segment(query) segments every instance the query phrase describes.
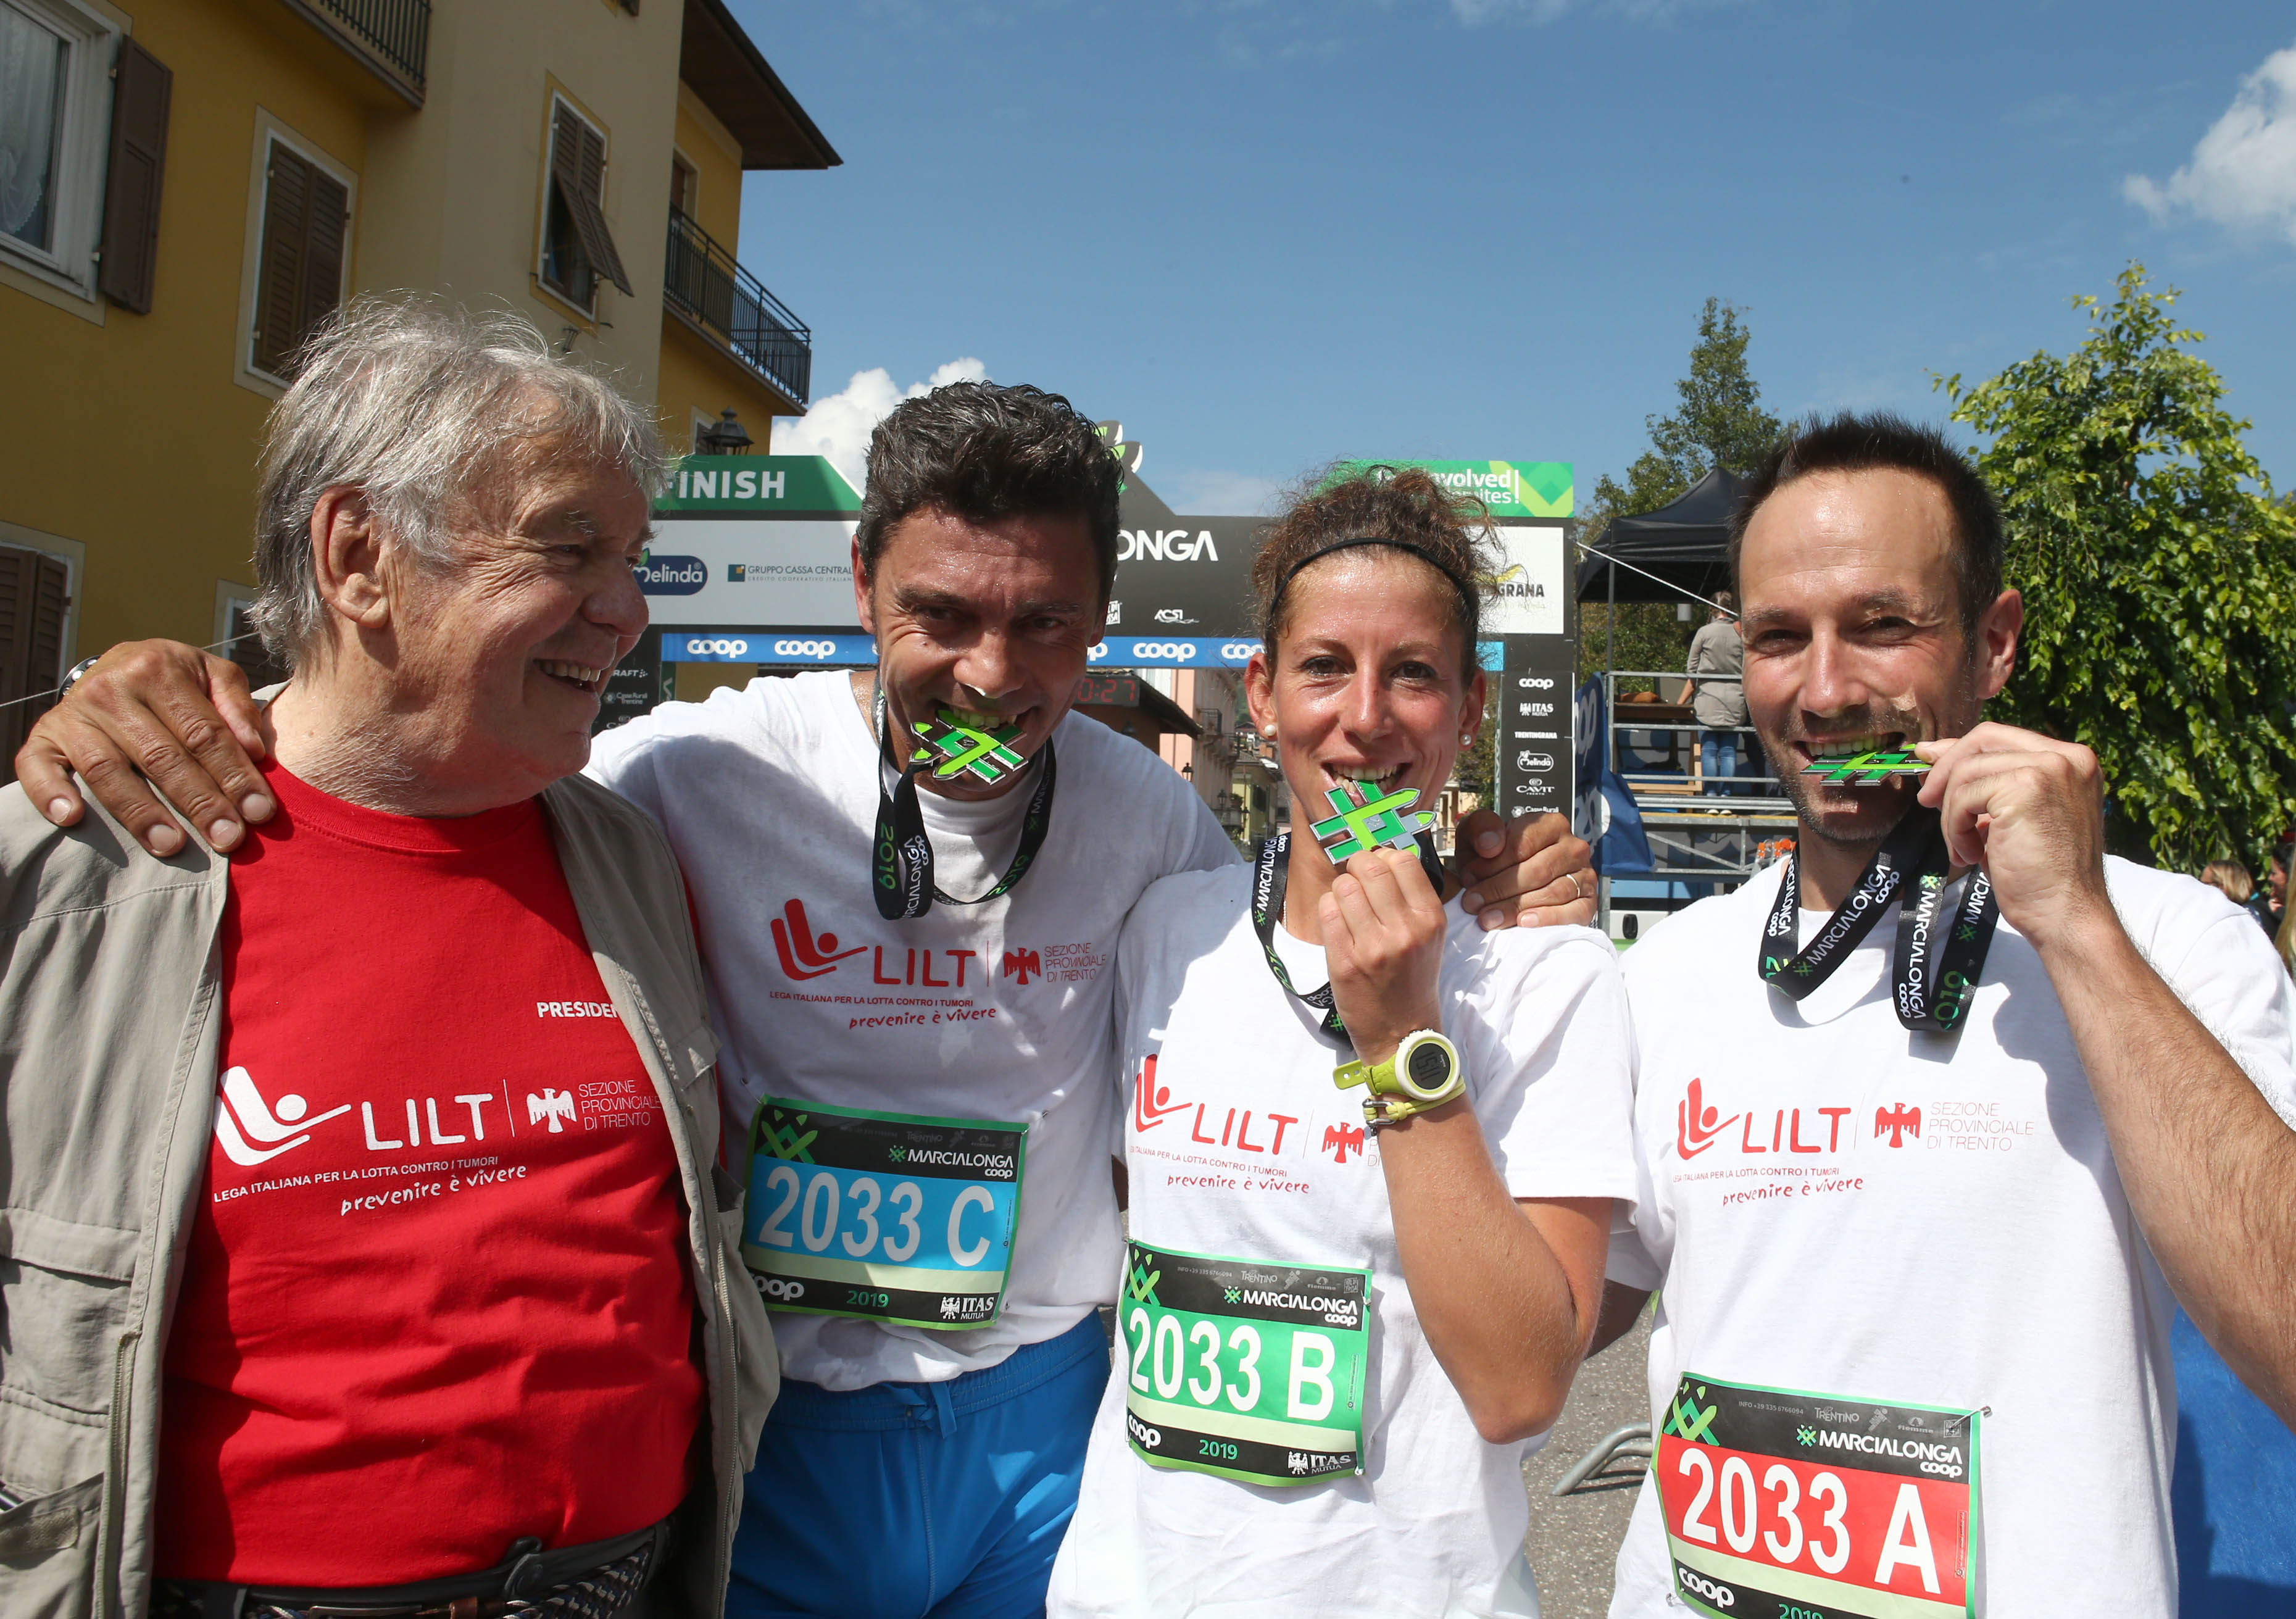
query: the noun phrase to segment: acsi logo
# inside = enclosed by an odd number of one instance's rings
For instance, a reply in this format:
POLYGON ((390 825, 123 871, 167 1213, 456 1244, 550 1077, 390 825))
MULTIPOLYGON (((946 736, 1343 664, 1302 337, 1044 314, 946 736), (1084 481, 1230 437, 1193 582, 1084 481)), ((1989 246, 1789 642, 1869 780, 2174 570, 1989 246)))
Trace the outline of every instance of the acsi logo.
POLYGON ((577 1116, 571 1092, 545 1087, 541 1095, 528 1093, 527 1099, 529 1124, 547 1120, 550 1133, 562 1133, 563 1123, 572 1123, 577 1116))
POLYGON ((700 558, 689 555, 654 556, 650 554, 633 570, 643 594, 650 596, 683 596, 699 593, 709 580, 709 570, 700 558))
POLYGON ((351 1110, 348 1103, 307 1121, 304 1116, 308 1105, 299 1094, 283 1095, 275 1107, 267 1105, 244 1067, 234 1067, 225 1075, 217 1104, 214 1128, 217 1142, 233 1163, 243 1167, 253 1167, 308 1142, 310 1130, 351 1110))
POLYGON ((1704 1104, 1702 1081, 1694 1078, 1689 1082, 1685 1099, 1677 1105, 1677 1152, 1685 1161, 1710 1148, 1719 1132, 1740 1116, 1736 1114, 1718 1119, 1717 1107, 1704 1104))
POLYGON ((1152 1054, 1144 1057, 1136 1087, 1135 1129, 1144 1132, 1160 1123, 1165 1117, 1185 1110, 1188 1105, 1184 1102, 1172 1102, 1169 1087, 1158 1084, 1156 1078, 1157 1056, 1152 1054))
POLYGON ((1164 608, 1157 610, 1154 615, 1155 621, 1160 624, 1185 625, 1195 622, 1181 608, 1164 608))
POLYGON ((1023 949, 1004 952, 1002 966, 1004 976, 1024 988, 1032 976, 1041 975, 1042 969, 1039 953, 1035 949, 1023 949))
POLYGON ((810 928, 801 900, 793 898, 785 904, 783 916, 771 920, 771 932, 781 966, 790 979, 802 981, 832 972, 838 963, 866 949, 865 944, 840 951, 837 935, 826 933, 816 935, 810 928))
POLYGON ((1902 1146, 1904 1135, 1909 1134, 1917 1138, 1921 1136, 1922 1113, 1919 1107, 1898 1104, 1891 1107, 1876 1109, 1874 1135, 1878 1138, 1886 1131, 1890 1138, 1888 1144, 1892 1148, 1902 1146))
POLYGON ((1344 1165, 1350 1153, 1360 1158, 1365 1138, 1365 1130, 1360 1126, 1341 1123, 1327 1126, 1323 1141, 1323 1149, 1332 1152, 1335 1163, 1344 1165))

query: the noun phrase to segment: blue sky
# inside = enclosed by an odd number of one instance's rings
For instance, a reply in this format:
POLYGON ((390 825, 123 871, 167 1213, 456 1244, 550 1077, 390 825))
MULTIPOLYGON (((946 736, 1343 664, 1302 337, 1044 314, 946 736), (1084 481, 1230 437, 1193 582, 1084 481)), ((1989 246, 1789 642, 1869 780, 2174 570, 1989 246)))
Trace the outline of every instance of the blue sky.
POLYGON ((829 172, 750 177, 740 255, 816 332, 816 400, 875 366, 906 388, 965 357, 998 380, 1051 386, 1145 443, 1144 477, 1183 511, 1256 511, 1274 486, 1336 456, 1573 460, 1583 492, 1643 448, 1645 414, 1670 409, 1702 299, 1713 293, 1746 308, 1754 372, 1775 412, 1883 406, 1942 417, 1931 372, 1984 376, 2039 348, 2069 350, 2083 330, 2070 295, 2105 292, 2131 257, 2175 285, 2276 481, 2296 484, 2296 13, 2284 4, 1880 4, 1874 0, 730 0, 846 161, 829 172), (2270 58, 2276 70, 2197 158, 2199 145, 2270 58))

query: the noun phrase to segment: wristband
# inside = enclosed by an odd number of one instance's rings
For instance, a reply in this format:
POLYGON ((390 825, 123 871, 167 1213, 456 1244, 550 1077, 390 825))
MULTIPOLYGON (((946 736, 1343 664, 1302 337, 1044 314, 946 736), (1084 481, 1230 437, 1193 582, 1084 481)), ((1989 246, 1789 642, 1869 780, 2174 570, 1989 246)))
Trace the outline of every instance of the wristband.
POLYGON ((1353 1060, 1334 1069, 1334 1083, 1342 1089, 1364 1084, 1370 1093, 1362 1104, 1367 1125, 1374 1130, 1443 1105, 1465 1094, 1464 1072, 1456 1047, 1437 1030, 1418 1030, 1405 1036, 1389 1060, 1374 1065, 1353 1060))

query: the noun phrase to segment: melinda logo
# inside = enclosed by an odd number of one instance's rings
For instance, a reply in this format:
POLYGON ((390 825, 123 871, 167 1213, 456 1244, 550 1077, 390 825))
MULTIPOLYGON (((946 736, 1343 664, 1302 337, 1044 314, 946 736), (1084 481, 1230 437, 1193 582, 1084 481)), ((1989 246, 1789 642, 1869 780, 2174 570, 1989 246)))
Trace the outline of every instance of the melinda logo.
POLYGON ((700 558, 689 555, 654 556, 650 554, 634 571, 643 594, 652 596, 683 596, 699 593, 709 580, 709 570, 700 558))

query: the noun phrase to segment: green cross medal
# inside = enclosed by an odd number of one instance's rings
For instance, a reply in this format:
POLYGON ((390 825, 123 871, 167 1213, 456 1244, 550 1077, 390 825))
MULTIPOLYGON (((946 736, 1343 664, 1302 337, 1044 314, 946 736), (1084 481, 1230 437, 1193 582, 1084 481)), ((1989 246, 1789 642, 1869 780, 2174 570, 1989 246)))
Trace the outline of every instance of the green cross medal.
POLYGON ((1875 785, 1898 777, 1923 775, 1933 768, 1906 747, 1867 752, 1850 756, 1816 759, 1804 768, 1802 774, 1821 777, 1827 785, 1875 785))
POLYGON ((951 711, 942 708, 937 719, 913 721, 910 729, 922 745, 911 758, 914 765, 932 765, 934 777, 945 780, 967 772, 983 784, 991 785, 1025 767, 1027 761, 1008 745, 1021 732, 1017 725, 993 731, 976 730, 962 723, 951 711))
POLYGON ((1335 864, 1382 844, 1412 853, 1417 834, 1434 821, 1432 813, 1412 810, 1420 795, 1415 789, 1400 789, 1371 801, 1362 784, 1349 783, 1325 792, 1334 814, 1330 818, 1311 823, 1312 833, 1335 864))

